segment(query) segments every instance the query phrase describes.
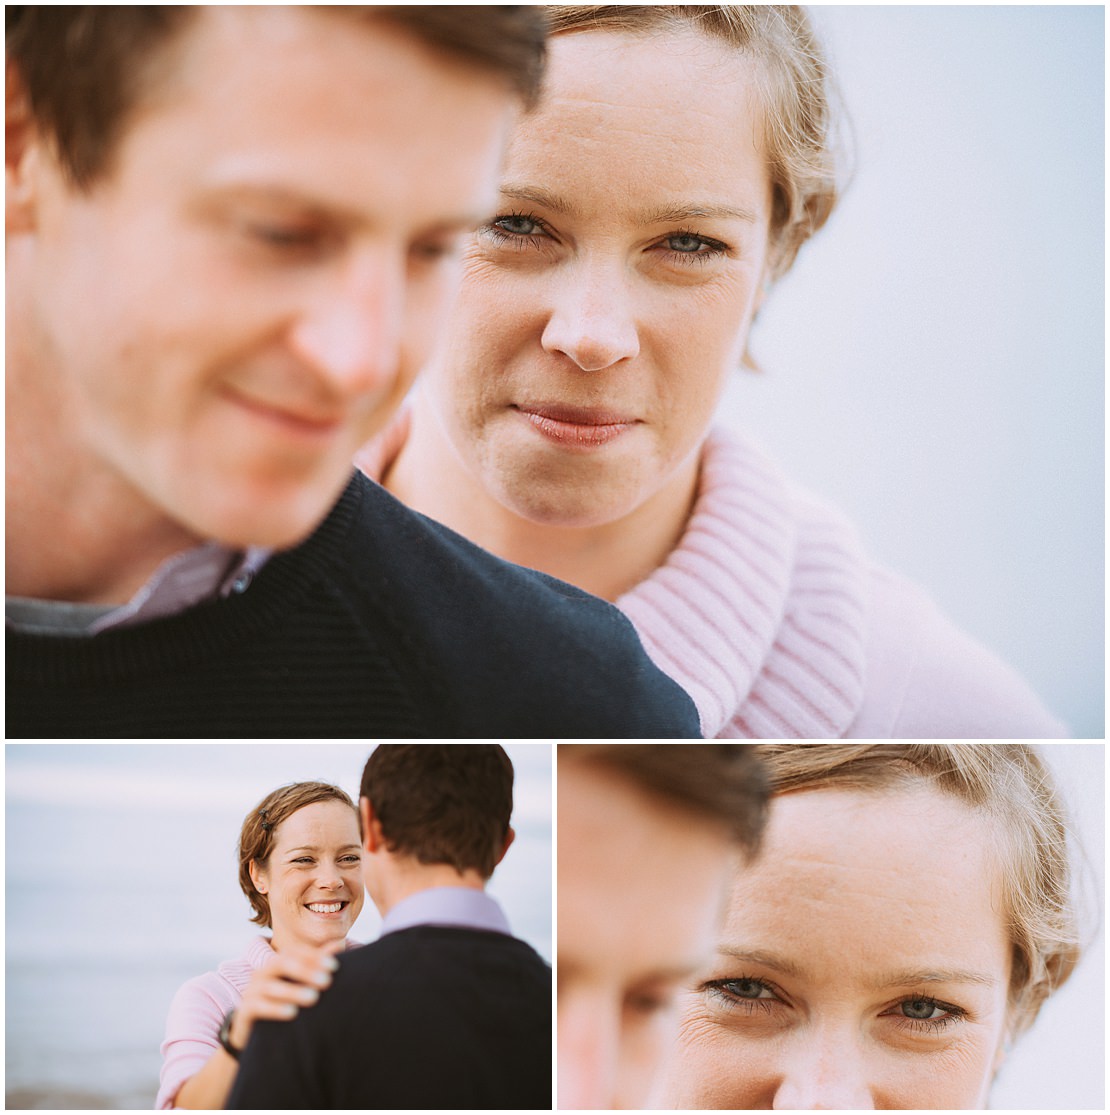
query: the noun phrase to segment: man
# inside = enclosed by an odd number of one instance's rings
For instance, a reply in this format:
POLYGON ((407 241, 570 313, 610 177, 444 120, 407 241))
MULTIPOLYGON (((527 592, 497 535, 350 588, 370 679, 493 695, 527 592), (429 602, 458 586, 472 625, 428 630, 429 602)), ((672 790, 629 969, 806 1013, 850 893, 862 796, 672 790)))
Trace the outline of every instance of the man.
POLYGON ((380 745, 368 758, 361 783, 362 867, 368 893, 383 916, 380 940, 344 955, 330 987, 315 1006, 289 1022, 257 1024, 242 1059, 228 1108, 298 1108, 551 1109, 551 970, 531 947, 514 937, 498 904, 483 887, 513 841, 511 826, 513 767, 498 745, 380 745))
POLYGON ((712 953, 728 879, 738 853, 754 855, 764 820, 766 796, 762 774, 748 744, 656 745, 560 745, 558 755, 558 1100, 559 1109, 645 1108, 652 1105, 654 1081, 677 1032, 675 995, 712 953))
POLYGON ((7 8, 7 731, 9 736, 342 736, 696 735, 696 715, 684 694, 649 665, 629 627, 612 609, 561 585, 500 563, 351 474, 353 452, 387 421, 431 347, 456 284, 455 246, 493 205, 500 154, 514 112, 534 95, 542 64, 543 26, 539 8, 73 6, 7 8))

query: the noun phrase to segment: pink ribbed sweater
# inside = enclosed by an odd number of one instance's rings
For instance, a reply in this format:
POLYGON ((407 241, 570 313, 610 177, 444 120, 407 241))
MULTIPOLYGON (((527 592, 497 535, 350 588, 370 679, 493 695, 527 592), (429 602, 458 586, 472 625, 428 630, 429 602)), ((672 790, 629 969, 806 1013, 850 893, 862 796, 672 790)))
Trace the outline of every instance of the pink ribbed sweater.
POLYGON ((155 1105, 157 1109, 169 1109, 182 1085, 200 1070, 218 1049, 218 1032, 224 1016, 238 1006, 252 975, 275 955, 267 937, 254 937, 243 956, 236 960, 221 963, 217 969, 189 980, 175 993, 167 1019, 165 1037, 161 1047, 163 1062, 160 1077, 160 1086, 155 1105))
MULTIPOLYGON (((1057 738, 1067 733, 1012 670, 952 625, 916 585, 874 566, 864 554, 853 528, 838 512, 790 486, 764 455, 729 431, 713 430, 703 450, 697 501, 683 538, 663 565, 615 602, 633 621, 652 660, 687 690, 698 707, 704 736, 746 738, 1057 738)), ((403 415, 380 440, 365 449, 356 462, 374 479, 379 479, 407 437, 408 415, 403 415)))

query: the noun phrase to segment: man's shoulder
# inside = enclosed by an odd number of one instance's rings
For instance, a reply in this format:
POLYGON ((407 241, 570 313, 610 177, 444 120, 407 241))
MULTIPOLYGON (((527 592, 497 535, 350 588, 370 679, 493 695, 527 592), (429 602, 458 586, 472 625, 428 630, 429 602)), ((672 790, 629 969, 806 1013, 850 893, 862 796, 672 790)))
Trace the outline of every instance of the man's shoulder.
POLYGON ((358 500, 336 569, 339 590, 368 615, 388 614, 394 628, 419 657, 455 680, 454 692, 462 697, 461 721, 481 704, 496 701, 507 734, 540 735, 545 714, 561 721, 550 730, 561 735, 696 736, 698 729, 697 713, 684 691, 650 662, 628 620, 615 607, 561 581, 499 559, 448 528, 404 506, 381 487, 359 473, 347 493, 358 500))
POLYGON ((460 962, 480 962, 484 959, 495 959, 498 964, 550 977, 551 969, 535 949, 525 941, 504 933, 458 926, 418 925, 385 934, 376 941, 341 955, 337 980, 378 978, 383 974, 401 981, 419 977, 421 971, 429 968, 449 970, 460 962))

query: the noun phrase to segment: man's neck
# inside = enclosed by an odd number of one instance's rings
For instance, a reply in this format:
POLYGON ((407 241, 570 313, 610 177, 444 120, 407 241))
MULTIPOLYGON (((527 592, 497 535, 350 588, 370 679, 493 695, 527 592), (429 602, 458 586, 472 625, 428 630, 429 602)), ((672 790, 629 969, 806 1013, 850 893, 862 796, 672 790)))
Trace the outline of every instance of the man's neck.
POLYGON ((485 887, 485 880, 475 871, 460 872, 447 865, 398 865, 395 869, 382 872, 377 892, 373 896, 376 906, 383 917, 403 900, 421 892, 443 887, 457 887, 483 891, 485 887))
POLYGON ((413 412, 411 433, 382 480, 387 489, 409 506, 442 523, 504 559, 549 574, 612 602, 652 573, 680 542, 693 506, 698 476, 698 461, 675 474, 661 490, 629 514, 611 522, 581 527, 534 522, 501 505, 451 457, 452 452, 435 419, 418 399, 413 412), (453 476, 451 485, 442 484, 444 474, 453 476))
POLYGON ((105 462, 87 450, 74 408, 54 378, 38 375, 9 343, 6 383, 6 591, 9 595, 83 603, 119 604, 128 601, 166 558, 203 541, 159 512, 105 462))

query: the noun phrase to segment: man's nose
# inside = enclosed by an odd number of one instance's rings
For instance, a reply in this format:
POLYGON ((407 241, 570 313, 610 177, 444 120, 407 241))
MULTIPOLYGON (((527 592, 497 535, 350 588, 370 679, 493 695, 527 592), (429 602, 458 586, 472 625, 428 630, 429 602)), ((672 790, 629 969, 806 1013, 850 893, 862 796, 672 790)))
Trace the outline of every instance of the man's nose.
POLYGON ((320 284, 290 330, 289 342, 298 359, 307 364, 333 394, 348 401, 391 391, 401 373, 402 334, 407 293, 404 261, 380 255, 348 264, 337 282, 320 284))
POLYGON ((609 1109, 613 1106, 617 1082, 620 1035, 620 1012, 615 1003, 611 1008, 594 997, 561 992, 558 1013, 558 1105, 560 1109, 583 1110, 609 1109))

